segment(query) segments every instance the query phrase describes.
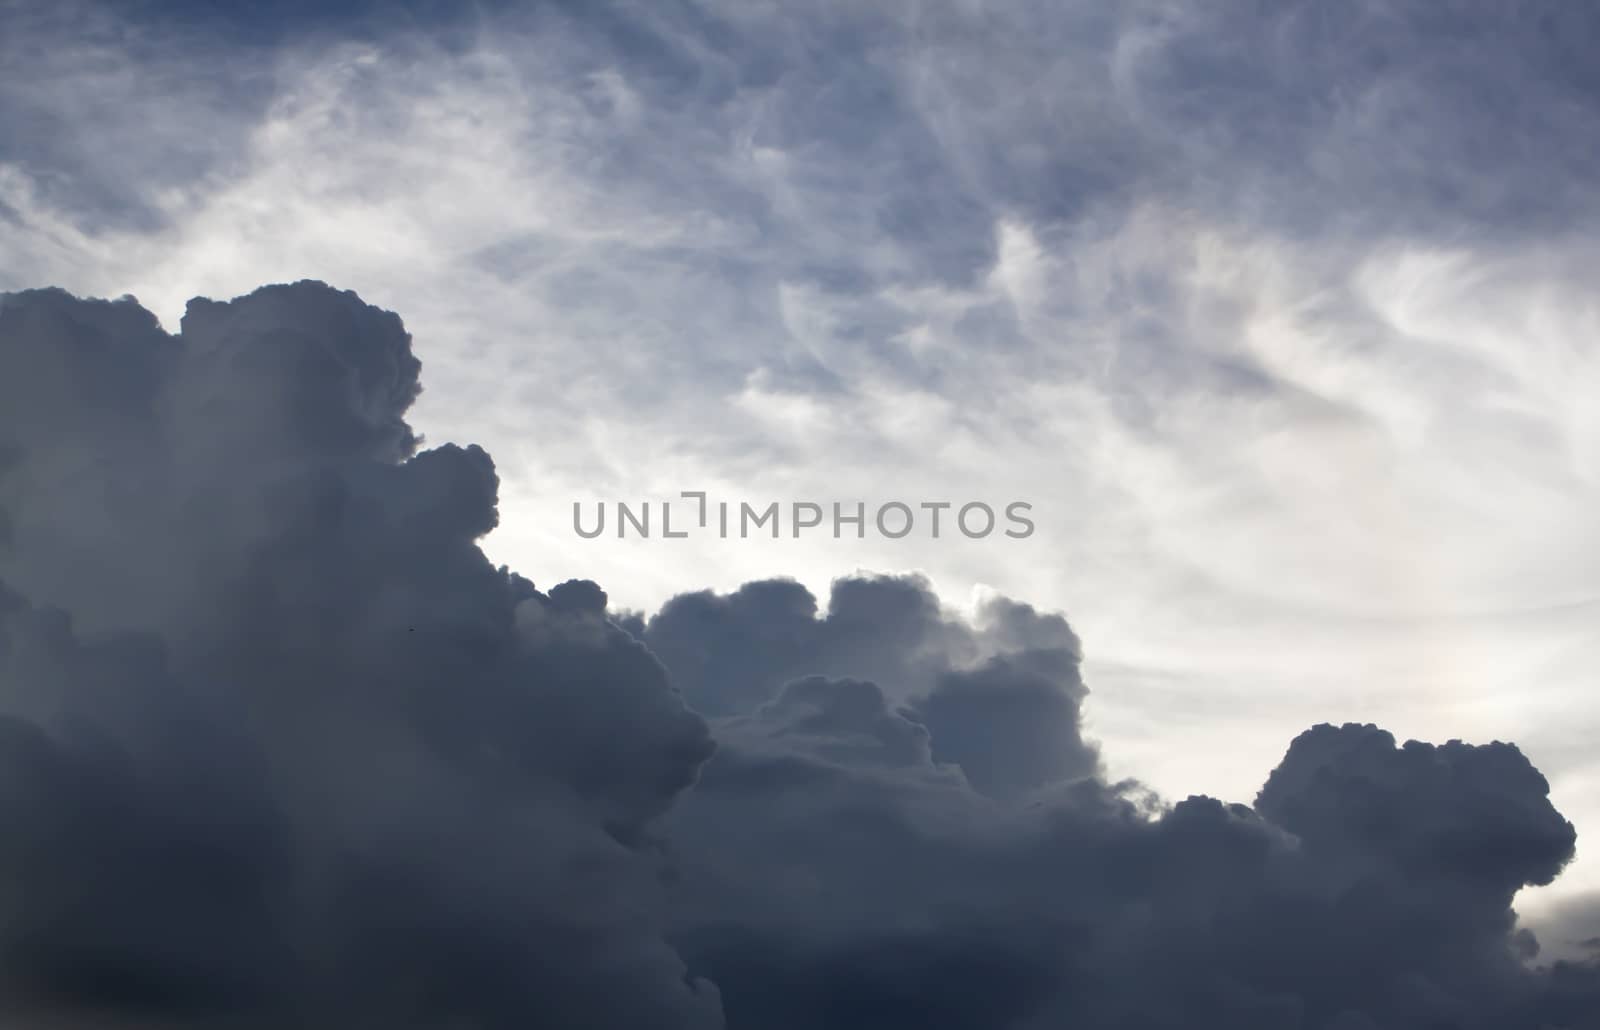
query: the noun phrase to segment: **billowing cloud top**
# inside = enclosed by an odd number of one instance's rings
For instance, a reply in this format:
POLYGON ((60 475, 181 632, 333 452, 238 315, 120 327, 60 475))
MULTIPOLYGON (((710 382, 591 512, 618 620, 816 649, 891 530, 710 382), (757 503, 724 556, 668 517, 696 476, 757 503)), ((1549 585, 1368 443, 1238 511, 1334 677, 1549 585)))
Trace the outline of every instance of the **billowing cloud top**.
POLYGON ((1600 967, 1544 964, 1510 906, 1519 887, 1550 882, 1574 854, 1575 830, 1550 804, 1546 780, 1509 744, 1402 744, 1372 725, 1318 726, 1297 737, 1251 806, 1194 796, 1170 806, 1133 782, 1108 782, 1081 725, 1081 644, 1062 618, 1001 597, 960 618, 916 578, 856 576, 838 581, 826 606, 793 581, 679 595, 649 618, 610 613, 601 587, 575 580, 544 590, 486 559, 476 542, 496 524, 497 474, 484 451, 448 445, 423 451, 404 414, 418 394, 419 366, 400 318, 315 282, 296 282, 223 303, 194 300, 175 335, 131 299, 92 302, 51 290, 5 295, 0 310, 0 1002, 13 1025, 225 1027, 950 1028, 1573 1028, 1591 1025, 1600 1009, 1600 967))

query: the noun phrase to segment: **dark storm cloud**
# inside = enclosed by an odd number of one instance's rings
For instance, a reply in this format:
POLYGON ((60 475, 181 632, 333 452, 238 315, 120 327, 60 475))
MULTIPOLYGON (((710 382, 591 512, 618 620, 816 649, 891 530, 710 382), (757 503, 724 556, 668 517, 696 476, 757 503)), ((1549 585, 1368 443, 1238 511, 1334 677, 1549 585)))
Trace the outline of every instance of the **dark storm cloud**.
POLYGON ((1596 1012, 1594 969, 1566 966, 1535 974, 1522 964, 1533 944, 1514 932, 1509 898, 1520 885, 1547 881, 1572 854, 1573 830, 1548 804, 1541 779, 1512 748, 1404 747, 1371 726, 1319 727, 1296 740, 1254 809, 1193 797, 1153 818, 1121 789, 1085 780, 1025 809, 997 807, 931 761, 918 724, 895 717, 856 682, 806 680, 752 718, 717 726, 721 749, 667 821, 686 871, 676 937, 690 962, 720 983, 730 1024, 772 1027, 1363 1027, 1580 1025, 1596 1012))
POLYGON ((286 898, 288 861, 279 813, 269 797, 260 754, 235 715, 185 691, 171 679, 159 641, 134 635, 83 643, 60 612, 34 609, 11 591, 0 591, 0 682, 5 686, 5 715, 0 717, 0 810, 9 829, 0 854, 6 917, 0 939, 6 996, 13 1004, 69 998, 89 1008, 202 1015, 267 1002, 288 957, 273 921, 286 898))
POLYGON ((943 614, 924 582, 881 578, 839 580, 825 615, 799 585, 754 582, 729 595, 683 594, 637 630, 664 659, 689 697, 730 715, 712 724, 721 748, 666 820, 682 874, 675 936, 691 964, 720 983, 730 1024, 771 1027, 1419 1027, 1577 1026, 1600 1010, 1592 967, 1528 972, 1537 944, 1516 929, 1510 901, 1520 887, 1548 883, 1573 854, 1575 830, 1548 804, 1546 782, 1512 746, 1404 745, 1374 726, 1319 726, 1298 738, 1251 808, 1197 797, 1156 813, 1136 787, 1093 780, 1098 758, 1079 736, 1079 644, 1064 622, 1010 601, 993 601, 975 628, 943 614), (822 677, 868 666, 890 686, 822 677), (1020 795, 1033 799, 1023 808, 995 802, 1020 795), (775 690, 780 678, 810 672, 775 690))
POLYGON ((0 576, 9 585, 3 623, 8 902, 0 929, 13 1009, 43 1005, 163 1018, 338 1025, 526 1024, 716 1026, 715 994, 686 982, 681 964, 652 927, 653 872, 634 844, 712 750, 704 722, 684 709, 654 658, 602 616, 603 596, 566 588, 547 594, 485 560, 474 541, 495 524, 496 476, 482 450, 449 446, 421 452, 402 415, 418 392, 418 366, 399 318, 315 283, 268 288, 228 305, 197 300, 174 337, 133 302, 87 302, 49 291, 7 296, 0 308, 0 503, 8 528, 0 576))
POLYGON ((448 444, 424 451, 403 417, 419 391, 419 367, 398 317, 309 281, 223 303, 197 300, 172 336, 133 301, 82 301, 56 290, 5 296, 0 307, 0 803, 0 1003, 13 1018, 115 1026, 511 1026, 840 1028, 1257 1027, 1284 1030, 1584 1027, 1600 1012, 1600 968, 1584 964, 1531 967, 1537 944, 1515 928, 1512 895, 1556 876, 1574 852, 1574 828, 1551 807, 1544 779, 1512 745, 1398 744, 1375 726, 1319 726, 1298 737, 1250 807, 1197 796, 1168 807, 1133 783, 1107 783, 1082 728, 1081 645, 1065 619, 1001 597, 960 618, 918 578, 853 576, 835 582, 825 609, 800 585, 776 580, 676 598, 652 617, 608 616, 605 591, 586 580, 540 589, 484 558, 475 541, 496 524, 497 474, 483 450, 448 444))

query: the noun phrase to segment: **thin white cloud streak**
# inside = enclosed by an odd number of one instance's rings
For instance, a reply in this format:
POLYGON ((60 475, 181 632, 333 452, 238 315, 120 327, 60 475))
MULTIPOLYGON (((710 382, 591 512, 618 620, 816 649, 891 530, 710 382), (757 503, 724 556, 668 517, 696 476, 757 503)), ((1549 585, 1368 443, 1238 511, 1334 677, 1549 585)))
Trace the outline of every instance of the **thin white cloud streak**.
MULTIPOLYGON (((491 552, 549 583, 572 575, 597 578, 621 605, 652 607, 675 590, 788 573, 817 588, 853 568, 923 568, 954 603, 981 584, 1068 612, 1088 645, 1089 730, 1103 738, 1112 771, 1173 788, 1248 798, 1291 735, 1312 721, 1373 720, 1403 735, 1517 739, 1553 780, 1556 803, 1582 828, 1600 827, 1595 762, 1581 745, 1600 725, 1589 689, 1600 653, 1593 602, 1600 597, 1596 304, 1575 270, 1594 266, 1584 239, 1449 250, 1408 240, 1305 240, 1154 199, 1126 213, 1093 206, 1065 226, 1037 224, 996 196, 987 206, 992 266, 964 286, 924 273, 892 240, 871 241, 839 184, 885 188, 873 169, 827 169, 818 154, 770 140, 772 92, 737 95, 709 114, 659 102, 617 66, 570 78, 556 53, 578 42, 501 29, 461 56, 411 41, 286 53, 270 73, 275 89, 235 160, 186 182, 153 185, 145 200, 167 220, 161 228, 93 224, 55 203, 23 167, 0 166, 0 198, 18 222, 0 253, 0 287, 54 283, 95 295, 135 294, 172 326, 190 295, 235 296, 263 282, 316 276, 401 312, 418 340, 429 386, 415 420, 431 438, 484 443, 506 482, 491 552), (1031 540, 577 541, 570 527, 571 501, 668 499, 687 488, 732 500, 1031 500, 1040 528, 1031 540), (849 289, 818 286, 799 270, 824 258, 846 269, 849 289)), ((980 153, 1013 116, 1020 134, 1037 113, 1006 109, 981 127, 953 98, 974 69, 942 70, 913 53, 896 72, 914 87, 925 128, 965 184, 985 189, 980 153)), ((222 130, 204 105, 176 104, 148 142, 222 130)), ((1600 884, 1600 865, 1582 853, 1567 889, 1600 884)), ((1130 44, 1110 70, 1123 83, 1140 47, 1130 44)), ((1122 114, 1139 122, 1134 93, 1117 91, 1122 114)), ((1112 117, 1097 108, 1071 112, 1079 123, 1112 117)))

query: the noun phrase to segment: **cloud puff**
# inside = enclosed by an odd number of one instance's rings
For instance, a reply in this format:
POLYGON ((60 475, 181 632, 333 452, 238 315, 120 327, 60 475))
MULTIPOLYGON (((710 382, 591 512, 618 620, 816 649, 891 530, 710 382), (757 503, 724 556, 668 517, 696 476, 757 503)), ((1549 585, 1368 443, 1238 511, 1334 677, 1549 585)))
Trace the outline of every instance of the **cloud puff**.
POLYGON ((721 749, 667 820, 686 870, 678 936, 688 961, 720 983, 731 1026, 1117 1027, 1576 1026, 1596 1012, 1594 969, 1566 966, 1534 973, 1524 963, 1536 946, 1515 928, 1509 898, 1521 885, 1548 881, 1572 854, 1573 828, 1549 806, 1542 778, 1509 746, 1405 746, 1371 726, 1317 727, 1295 741, 1254 808, 1197 797, 1155 811, 1128 787, 1081 780, 1021 808, 998 805, 931 760, 922 727, 890 714, 879 695, 858 682, 806 679, 752 717, 717 725, 721 749))
POLYGON ((747 710, 712 722, 720 749, 666 819, 683 875, 676 933, 687 958, 721 985, 731 1025, 812 1026, 1520 1026, 1561 1025, 1595 1009, 1593 969, 1568 965, 1531 973, 1537 942, 1516 927, 1510 900, 1521 887, 1548 883, 1572 857, 1576 831, 1547 801, 1548 784, 1512 745, 1404 744, 1372 725, 1319 726, 1298 737, 1251 807, 1195 796, 1168 808, 1137 788, 1096 778, 1097 752, 1079 734, 1079 643, 1064 622, 1007 600, 993 601, 973 626, 945 614, 921 580, 854 577, 836 582, 827 613, 793 583, 752 583, 729 595, 684 594, 635 630, 656 648, 692 699, 710 688, 741 689, 747 710), (889 686, 828 676, 855 663, 872 666, 889 686), (789 663, 814 672, 770 691, 789 663), (853 653, 861 639, 883 641, 883 650, 853 653))
POLYGON ((0 924, 13 1005, 97 1009, 175 1019, 301 1022, 305 1025, 563 1024, 713 1026, 719 1020, 714 990, 691 982, 654 925, 654 864, 638 851, 641 829, 690 783, 712 747, 704 722, 684 708, 654 657, 603 617, 603 598, 568 589, 546 594, 484 558, 474 541, 495 524, 496 474, 482 450, 449 446, 421 452, 402 415, 417 393, 418 364, 398 318, 317 283, 267 288, 227 305, 197 300, 174 337, 133 302, 83 302, 52 291, 7 296, 0 308, 0 448, 7 455, 0 491, 7 530, 0 579, 9 584, 1 640, 9 903, 0 924))
POLYGON ((1134 783, 1108 783, 1082 725, 1082 647, 1064 618, 1000 597, 958 617, 919 578, 857 575, 836 581, 826 606, 792 581, 681 595, 648 618, 610 613, 602 587, 579 579, 544 589, 484 558, 477 541, 497 523, 497 476, 478 447, 424 448, 405 420, 420 370, 398 317, 308 281, 222 303, 195 300, 176 335, 137 305, 38 291, 0 299, 0 678, 0 1005, 18 1019, 197 1026, 942 1027, 1578 1028, 1600 1011, 1600 968, 1583 962, 1532 966, 1537 944, 1515 925, 1512 895, 1556 876, 1574 853, 1575 829, 1549 804, 1547 782, 1512 745, 1403 744, 1371 725, 1317 726, 1296 739, 1251 806, 1194 796, 1170 806, 1134 783))
MULTIPOLYGON (((647 621, 633 624, 633 631, 665 662, 690 705, 709 715, 744 713, 774 697, 783 684, 799 676, 867 677, 875 694, 885 692, 932 732, 932 759, 960 767, 976 788, 986 793, 1010 794, 1098 771, 1097 753, 1080 733, 1080 704, 1086 693, 1080 672, 1081 645, 1065 620, 1004 597, 985 599, 971 622, 944 611, 929 583, 920 577, 854 576, 834 581, 825 613, 805 587, 785 580, 753 581, 724 596, 707 591, 676 596, 647 621)), ((789 699, 796 684, 790 683, 779 700, 789 699)))

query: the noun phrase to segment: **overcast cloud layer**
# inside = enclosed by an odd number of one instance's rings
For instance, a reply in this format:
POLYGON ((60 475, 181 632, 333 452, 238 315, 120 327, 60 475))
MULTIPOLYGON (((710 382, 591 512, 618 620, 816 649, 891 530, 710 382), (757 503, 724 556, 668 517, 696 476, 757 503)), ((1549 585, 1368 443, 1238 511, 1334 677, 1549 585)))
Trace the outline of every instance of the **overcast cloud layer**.
MULTIPOLYGON (((1579 829, 1600 824, 1600 310, 1591 283, 1600 210, 1600 20, 1585 4, 1546 3, 264 5, 244 21, 181 5, 0 2, 0 290, 58 285, 84 297, 134 294, 160 323, 129 308, 33 297, 119 343, 80 381, 63 357, 0 384, 6 418, 51 443, 26 478, 8 472, 1 576, 19 596, 14 611, 70 613, 75 634, 150 631, 166 641, 166 666, 120 673, 164 696, 205 695, 253 620, 299 610, 297 632, 326 643, 349 606, 380 605, 387 620, 471 577, 450 619, 487 619, 503 637, 455 645, 453 663, 486 662, 484 648, 519 651, 527 611, 565 611, 555 622, 596 623, 597 598, 585 587, 530 605, 518 580, 498 580, 472 542, 492 525, 488 463, 495 456, 503 518, 487 552, 547 585, 581 577, 603 584, 619 631, 644 641, 722 746, 708 765, 689 716, 606 731, 657 734, 659 765, 636 783, 621 771, 535 762, 542 805, 570 792, 610 799, 577 815, 572 855, 682 834, 700 872, 675 890, 696 900, 688 917, 654 894, 583 932, 644 935, 627 951, 650 1004, 677 1005, 686 1020, 718 1007, 682 982, 678 962, 721 984, 736 1013, 738 974, 790 980, 865 963, 856 930, 803 900, 850 852, 796 856, 784 889, 737 882, 761 836, 721 833, 739 792, 711 786, 817 760, 853 769, 839 796, 959 825, 985 853, 930 865, 1028 890, 1038 829, 972 827, 1061 780, 1248 799, 1313 723, 1378 723, 1404 739, 1516 740, 1579 829), (736 502, 1028 499, 1038 530, 1028 539, 581 540, 570 529, 573 500, 659 500, 695 488, 736 502), (357 343, 356 303, 270 295, 236 310, 187 300, 310 276, 402 313, 429 371, 426 393, 386 328, 357 343), (368 529, 314 541, 340 501, 272 485, 308 463, 361 459, 372 511, 391 511, 404 545, 368 529), (361 356, 251 357, 237 341, 284 320, 361 356), (462 552, 424 575, 428 585, 379 589, 364 576, 409 553, 420 536, 462 552), (362 385, 357 430, 328 376, 396 361, 362 385), (275 568, 248 618, 215 598, 275 568), (97 462, 177 469, 155 480, 90 474, 97 462), (414 444, 401 412, 430 440, 461 446, 396 466, 414 444), (336 553, 367 571, 323 584, 336 553), (859 568, 926 579, 835 578, 859 568), (293 590, 331 591, 302 610, 293 590)), ((243 763, 216 780, 232 812, 282 805, 280 777, 321 784, 318 761, 343 769, 344 727, 399 702, 351 701, 289 769, 251 773, 250 752, 303 732, 306 708, 287 704, 276 725, 211 702, 182 717, 263 743, 181 761, 243 763)), ((1024 925, 994 914, 1016 900, 971 895, 950 899, 1028 1019, 1059 1005, 1066 925, 1109 926, 1075 910, 1024 925)), ((508 717, 495 703, 455 721, 415 669, 382 642, 393 625, 339 645, 373 652, 312 676, 263 659, 248 667, 293 683, 381 679, 386 661, 418 687, 386 719, 462 735, 508 717)), ((1545 954, 1583 955, 1600 875, 1583 847, 1554 888, 1521 893, 1545 954)), ((292 882, 334 847, 301 827, 258 831, 253 857, 275 833, 300 852, 259 875, 292 882)), ((496 657, 496 683, 635 656, 496 657)), ((146 667, 92 639, 62 681, 146 667)), ((879 928, 929 916, 910 880, 903 898, 874 886, 879 928)), ((1508 867, 1482 897, 1548 878, 1564 849, 1508 867)), ((936 850, 909 815, 899 842, 869 848, 891 864, 936 850)), ((387 793, 387 771, 319 817, 338 823, 387 793)), ((31 355, 56 353, 59 329, 5 319, 31 355)), ((1499 940, 1503 902, 1440 906, 1484 913, 1475 941, 1499 940)), ((1418 1025, 1394 997, 1368 1006, 1379 1025, 1418 1025)), ((931 968, 969 960, 949 941, 929 945, 931 968)), ((1277 830, 1300 835, 1285 807, 1256 809, 1277 830)), ((784 825, 832 824, 825 800, 784 825)), ((1451 959, 1450 976, 1505 981, 1451 959)), ((1543 789, 1508 787, 1521 813, 1543 789)), ((571 700, 560 719, 603 718, 571 700)))

